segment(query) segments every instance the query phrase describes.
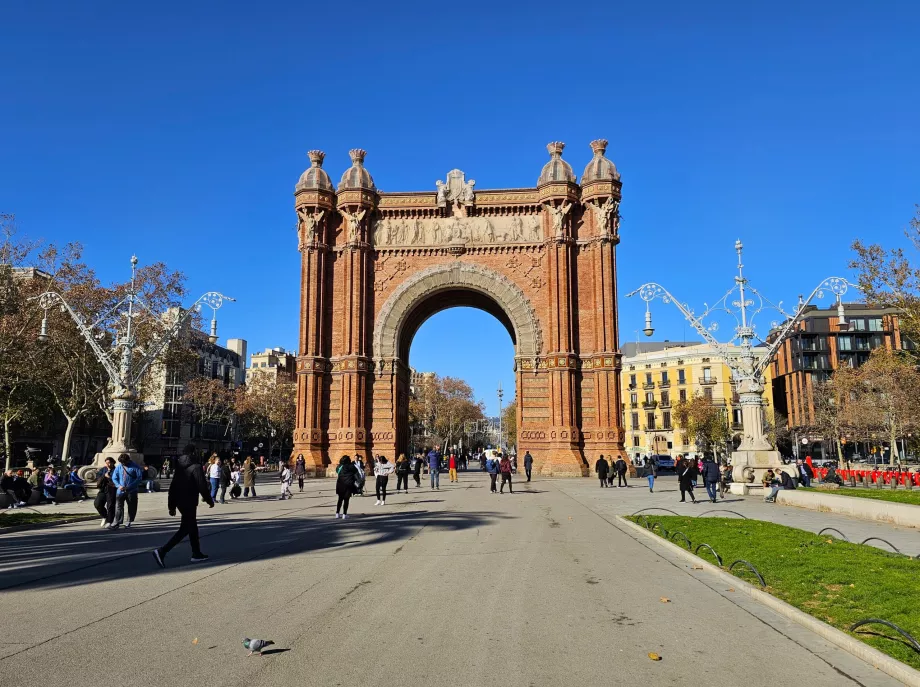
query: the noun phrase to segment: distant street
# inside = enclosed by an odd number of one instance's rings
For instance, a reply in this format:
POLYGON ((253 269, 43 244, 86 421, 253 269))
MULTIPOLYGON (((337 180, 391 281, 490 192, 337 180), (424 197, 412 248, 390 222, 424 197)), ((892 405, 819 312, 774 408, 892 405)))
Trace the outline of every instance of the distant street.
MULTIPOLYGON (((6 629, 0 648, 0 686, 33 684, 174 686, 179 685, 628 685, 889 685, 897 683, 815 636, 730 592, 725 584, 664 555, 614 524, 613 515, 678 500, 670 479, 662 480, 659 495, 640 488, 599 490, 595 480, 517 480, 514 495, 490 495, 485 474, 469 470, 452 486, 444 474, 440 491, 413 488, 408 496, 391 494, 385 507, 374 506, 374 496, 353 499, 349 521, 334 520, 333 481, 313 481, 291 501, 277 502, 277 481, 260 478, 259 498, 200 510, 207 564, 191 565, 187 543, 170 553, 165 571, 157 569, 149 552, 179 524, 165 514, 165 494, 142 495, 136 531, 101 531, 98 521, 0 535, 0 614, 6 629), (271 654, 247 659, 242 637, 274 640, 271 654)), ((62 512, 90 511, 86 503, 59 505, 62 512)), ((740 501, 728 507, 762 507, 755 500, 740 501)))

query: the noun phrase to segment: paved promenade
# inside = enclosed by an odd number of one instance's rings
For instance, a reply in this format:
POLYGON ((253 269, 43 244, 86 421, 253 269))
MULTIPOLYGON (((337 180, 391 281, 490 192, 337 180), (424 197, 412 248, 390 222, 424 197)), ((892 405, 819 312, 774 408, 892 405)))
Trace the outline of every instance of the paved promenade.
MULTIPOLYGON (((253 500, 202 510, 203 550, 212 556, 206 564, 189 564, 187 543, 172 551, 165 572, 156 568, 148 550, 165 541, 178 522, 165 515, 165 494, 142 495, 137 529, 113 532, 100 530, 98 521, 0 535, 0 613, 5 631, 0 642, 0 685, 67 684, 169 685, 621 685, 893 685, 891 679, 768 610, 734 597, 723 584, 672 560, 611 522, 613 514, 676 501, 673 485, 662 483, 663 494, 651 495, 639 488, 600 490, 594 480, 544 480, 518 485, 514 495, 490 495, 485 475, 462 472, 460 485, 450 485, 445 474, 440 492, 414 488, 409 495, 391 495, 387 507, 375 507, 373 497, 352 499, 352 519, 335 521, 332 481, 313 482, 291 501, 253 500), (248 659, 240 641, 245 636, 275 640, 274 654, 248 659), (648 652, 661 654, 663 661, 651 662, 648 652)), ((781 512, 750 500, 728 506, 743 512, 781 512)), ((89 510, 87 503, 58 506, 65 512, 89 510)), ((687 513, 708 509, 702 505, 673 509, 687 513)))

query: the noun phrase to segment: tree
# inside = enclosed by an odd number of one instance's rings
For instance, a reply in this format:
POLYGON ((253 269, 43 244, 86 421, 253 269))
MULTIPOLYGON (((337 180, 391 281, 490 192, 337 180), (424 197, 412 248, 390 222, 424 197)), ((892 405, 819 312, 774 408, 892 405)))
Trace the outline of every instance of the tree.
POLYGON ((434 441, 441 443, 446 447, 452 445, 455 439, 460 437, 467 423, 484 418, 484 403, 473 401, 473 390, 466 382, 457 378, 431 375, 425 377, 417 387, 414 397, 409 401, 409 422, 417 427, 421 427, 431 435, 434 441))
POLYGON ((517 449, 517 399, 515 398, 509 405, 504 408, 502 414, 503 430, 507 440, 507 444, 509 448, 517 449))
POLYGON ((815 383, 812 389, 811 399, 814 410, 811 428, 826 441, 829 440, 835 443, 839 464, 843 464, 843 442, 847 432, 858 431, 860 413, 857 409, 858 400, 856 396, 859 373, 854 368, 842 367, 837 370, 832 378, 822 383, 815 383))
POLYGON ((228 435, 233 421, 236 416, 236 404, 237 400, 235 390, 229 388, 219 379, 211 379, 203 377, 196 377, 187 381, 184 386, 183 401, 190 406, 194 420, 204 425, 222 427, 224 435, 228 435))
MULTIPOLYGON (((901 247, 886 249, 879 244, 865 244, 858 239, 851 245, 857 256, 848 265, 857 272, 859 287, 864 292, 867 302, 898 309, 901 329, 911 340, 920 342, 920 268, 914 266, 901 247)), ((916 215, 910 222, 905 234, 915 248, 920 250, 920 205, 918 205, 916 215)))
POLYGON ((248 384, 238 389, 236 393, 235 411, 239 417, 244 437, 250 438, 266 438, 270 441, 269 454, 271 456, 271 442, 278 440, 282 454, 285 446, 293 440, 296 416, 296 382, 274 380, 266 375, 255 375, 248 384))
POLYGON ((920 373, 904 351, 895 351, 884 347, 873 350, 868 361, 859 368, 856 376, 860 401, 858 412, 869 425, 888 436, 893 459, 900 461, 900 455, 897 444, 898 435, 920 424, 920 415, 917 410, 916 401, 920 392, 920 373))
POLYGON ((690 398, 678 402, 674 408, 674 418, 678 427, 683 430, 685 436, 693 441, 701 452, 712 451, 720 454, 731 436, 724 409, 714 406, 711 400, 698 393, 690 398))

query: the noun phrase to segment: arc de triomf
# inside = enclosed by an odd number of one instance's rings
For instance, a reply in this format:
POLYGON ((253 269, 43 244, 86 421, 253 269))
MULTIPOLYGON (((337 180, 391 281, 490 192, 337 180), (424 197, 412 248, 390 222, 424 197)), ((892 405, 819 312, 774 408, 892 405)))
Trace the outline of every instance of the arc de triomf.
MULTIPOLYGON (((379 192, 364 164, 365 150, 350 150, 352 164, 335 188, 323 167, 324 152, 310 151, 311 164, 295 187, 301 269, 300 342, 298 360, 297 419, 293 455, 304 455, 311 475, 325 476, 341 455, 382 453, 390 458, 408 450, 409 349, 414 335, 428 317, 451 306, 472 306, 493 314, 507 329, 515 347, 518 447, 532 452, 535 473, 550 476, 586 476, 598 453, 624 456, 619 379, 616 272, 621 180, 614 164, 605 157, 606 141, 598 140, 579 184, 571 166, 562 157, 564 143, 549 143, 549 158, 534 188, 480 190, 458 170, 453 170, 429 192, 379 192)), ((489 355, 488 346, 471 336, 470 358, 489 355)))

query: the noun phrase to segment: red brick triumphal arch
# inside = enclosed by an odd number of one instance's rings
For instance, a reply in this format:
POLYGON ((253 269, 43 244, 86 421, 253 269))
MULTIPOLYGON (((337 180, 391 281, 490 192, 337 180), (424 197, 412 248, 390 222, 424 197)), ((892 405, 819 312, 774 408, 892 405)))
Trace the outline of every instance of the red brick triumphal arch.
MULTIPOLYGON (((613 163, 604 156, 607 141, 592 141, 593 154, 580 181, 562 155, 564 143, 548 144, 550 156, 535 187, 478 191, 460 170, 453 170, 429 192, 379 192, 364 165, 365 151, 350 150, 352 163, 335 188, 323 167, 324 153, 310 151, 311 164, 295 187, 301 269, 300 343, 298 361, 297 421, 293 457, 303 454, 312 475, 325 476, 341 455, 380 453, 392 457, 408 449, 409 346, 420 325, 438 311, 458 305, 477 307, 494 315, 506 327, 514 343, 519 446, 532 452, 538 475, 586 476, 598 453, 623 455, 617 321, 616 268, 621 181, 613 163)), ((490 354, 488 343, 469 337, 471 360, 490 354)))

